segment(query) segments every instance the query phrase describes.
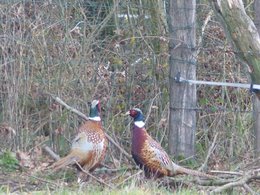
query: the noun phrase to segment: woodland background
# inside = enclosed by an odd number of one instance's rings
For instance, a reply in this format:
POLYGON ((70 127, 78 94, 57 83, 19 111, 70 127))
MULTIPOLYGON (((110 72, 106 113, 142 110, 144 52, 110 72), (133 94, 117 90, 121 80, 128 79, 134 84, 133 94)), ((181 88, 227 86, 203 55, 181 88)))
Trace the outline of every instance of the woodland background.
MULTIPOLYGON (((128 153, 130 153, 131 119, 122 115, 132 107, 140 107, 146 116, 149 133, 167 149, 169 105, 169 73, 168 32, 163 2, 152 0, 129 1, 109 0, 105 1, 77 0, 60 1, 56 0, 42 1, 22 1, 1 1, 0 6, 0 47, 0 91, 1 159, 0 191, 6 192, 54 189, 58 186, 76 187, 76 178, 72 168, 57 174, 46 168, 54 161, 44 151, 42 146, 48 146, 60 156, 67 154, 76 129, 84 120, 52 99, 52 95, 58 97, 72 107, 88 115, 89 109, 87 103, 95 98, 101 100, 103 125, 107 134, 128 153)), ((208 170, 221 170, 236 171, 249 169, 259 163, 253 159, 252 124, 252 95, 248 90, 236 88, 197 86, 198 105, 197 114, 196 151, 196 160, 184 159, 174 159, 180 164, 196 169, 203 163, 214 140, 214 149, 211 153, 208 162, 208 170)), ((221 81, 239 83, 250 83, 245 66, 237 57, 226 36, 221 24, 215 17, 207 0, 197 0, 197 8, 197 76, 197 80, 221 81)), ((160 189, 159 193, 169 193, 169 189, 157 184, 151 189, 150 183, 144 183, 141 192, 135 188, 141 180, 133 176, 137 170, 127 170, 135 165, 111 142, 104 164, 117 172, 96 172, 108 183, 121 186, 128 186, 128 190, 136 194, 144 192, 153 193, 160 189)), ((253 18, 252 1, 245 0, 246 12, 253 18)), ((175 188, 175 190, 185 189, 187 193, 198 188, 186 184, 175 188)), ((88 190, 99 191, 101 187, 94 181, 96 187, 88 186, 88 190)), ((258 182, 252 186, 257 189, 258 182)), ((243 193, 243 189, 236 189, 243 193)))

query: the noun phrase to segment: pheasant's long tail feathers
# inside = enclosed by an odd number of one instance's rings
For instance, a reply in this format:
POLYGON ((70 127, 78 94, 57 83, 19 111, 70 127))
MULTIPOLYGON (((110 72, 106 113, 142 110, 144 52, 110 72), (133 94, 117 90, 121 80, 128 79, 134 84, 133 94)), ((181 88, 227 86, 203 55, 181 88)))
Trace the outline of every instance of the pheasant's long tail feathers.
POLYGON ((56 162, 50 167, 54 169, 54 171, 55 171, 61 168, 65 167, 69 165, 75 164, 75 161, 79 162, 80 157, 76 155, 72 154, 67 155, 66 157, 62 158, 56 162))
POLYGON ((216 179, 219 178, 213 175, 210 175, 202 172, 190 169, 185 168, 178 165, 172 162, 173 164, 173 173, 174 175, 179 174, 185 174, 194 176, 203 177, 211 179, 216 179))

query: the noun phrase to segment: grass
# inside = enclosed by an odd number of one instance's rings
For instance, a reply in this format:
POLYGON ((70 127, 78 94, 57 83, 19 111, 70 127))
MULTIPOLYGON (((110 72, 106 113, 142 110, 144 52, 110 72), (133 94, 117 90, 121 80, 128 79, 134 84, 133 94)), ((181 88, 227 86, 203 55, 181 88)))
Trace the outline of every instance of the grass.
MULTIPOLYGON (((123 194, 128 195, 144 195, 142 194, 151 195, 155 195, 153 194, 162 195, 174 194, 183 195, 193 195, 202 194, 196 190, 191 188, 187 189, 183 188, 183 189, 176 190, 172 189, 167 189, 164 187, 158 187, 158 184, 154 182, 153 183, 149 182, 147 182, 139 186, 133 182, 132 184, 115 189, 104 188, 99 186, 95 186, 86 184, 82 186, 74 187, 59 187, 53 190, 51 190, 47 187, 43 190, 30 190, 29 194, 34 195, 44 195, 48 194, 57 195, 72 195, 77 194, 81 195, 85 194, 102 195, 119 195, 123 194)), ((3 186, 0 190, 0 193, 7 194, 11 194, 9 188, 3 188, 3 186)), ((21 194, 28 194, 28 193, 29 192, 22 192, 21 190, 21 194)))

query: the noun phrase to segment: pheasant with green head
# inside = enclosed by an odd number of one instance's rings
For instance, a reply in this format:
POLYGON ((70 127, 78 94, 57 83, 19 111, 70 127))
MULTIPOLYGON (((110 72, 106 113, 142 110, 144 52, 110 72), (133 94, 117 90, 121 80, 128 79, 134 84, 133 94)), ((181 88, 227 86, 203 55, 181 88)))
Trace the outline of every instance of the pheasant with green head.
POLYGON ((107 146, 107 140, 104 132, 102 127, 100 113, 101 109, 99 100, 93 100, 91 104, 90 111, 89 120, 79 127, 76 137, 73 139, 70 153, 66 156, 53 164, 52 167, 56 170, 64 167, 68 165, 75 165, 80 169, 77 164, 78 164, 86 171, 92 172, 100 163, 104 159, 107 146))

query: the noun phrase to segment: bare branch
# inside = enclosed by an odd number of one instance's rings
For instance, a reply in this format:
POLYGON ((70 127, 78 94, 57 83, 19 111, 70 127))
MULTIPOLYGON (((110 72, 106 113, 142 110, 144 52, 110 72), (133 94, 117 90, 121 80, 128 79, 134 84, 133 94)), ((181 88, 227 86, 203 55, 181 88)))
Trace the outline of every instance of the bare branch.
POLYGON ((208 171, 211 173, 223 174, 232 175, 242 176, 243 174, 244 173, 229 171, 227 171, 213 170, 208 171))
POLYGON ((146 123, 150 115, 152 109, 153 103, 157 97, 158 96, 162 93, 160 92, 156 94, 155 97, 154 96, 150 104, 148 113, 146 115, 145 123, 146 123))
POLYGON ((259 170, 252 170, 248 172, 244 174, 244 176, 237 180, 224 185, 217 188, 211 191, 212 194, 217 193, 219 193, 230 188, 232 188, 238 186, 243 186, 249 182, 256 177, 257 172, 259 172, 259 170))
POLYGON ((58 161, 60 158, 61 157, 54 152, 53 151, 49 146, 43 145, 43 147, 42 147, 44 151, 50 155, 54 160, 58 161))
POLYGON ((247 184, 244 184, 243 187, 252 195, 256 195, 256 191, 255 193, 247 184))
MULTIPOLYGON (((203 24, 201 28, 201 36, 198 38, 197 45, 200 46, 203 40, 203 38, 205 31, 206 27, 208 24, 213 14, 213 10, 210 10, 205 19, 203 24)), ((201 46, 197 51, 196 56, 198 56, 201 50, 201 46)))
POLYGON ((216 133, 214 137, 213 141, 210 148, 209 149, 206 157, 204 162, 198 170, 201 171, 205 171, 205 170, 207 166, 208 161, 210 156, 213 152, 215 148, 215 144, 217 140, 218 133, 216 133))

